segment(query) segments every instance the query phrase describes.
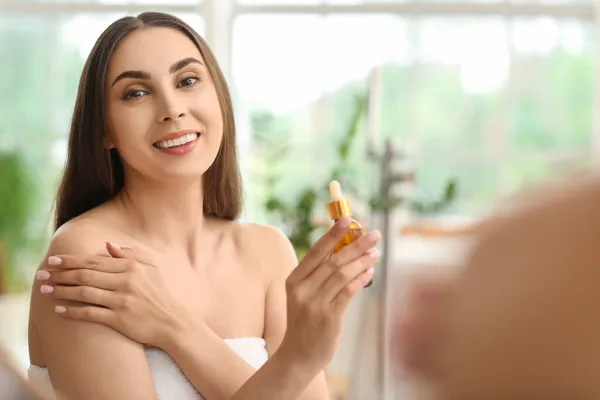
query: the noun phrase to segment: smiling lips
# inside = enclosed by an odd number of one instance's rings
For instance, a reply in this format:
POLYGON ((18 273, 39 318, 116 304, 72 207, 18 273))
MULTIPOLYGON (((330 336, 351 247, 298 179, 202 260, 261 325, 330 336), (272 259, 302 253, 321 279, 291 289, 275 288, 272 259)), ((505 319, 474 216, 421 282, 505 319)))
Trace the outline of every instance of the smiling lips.
POLYGON ((181 132, 168 135, 159 141, 154 143, 153 146, 161 152, 172 155, 183 155, 189 153, 194 149, 200 134, 197 132, 181 132))

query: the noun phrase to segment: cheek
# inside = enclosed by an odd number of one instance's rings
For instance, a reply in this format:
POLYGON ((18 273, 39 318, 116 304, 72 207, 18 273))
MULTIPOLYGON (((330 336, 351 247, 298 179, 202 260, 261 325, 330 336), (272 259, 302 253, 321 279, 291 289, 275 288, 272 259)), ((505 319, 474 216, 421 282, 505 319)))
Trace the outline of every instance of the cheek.
POLYGON ((109 121, 110 137, 112 142, 116 147, 122 157, 129 161, 130 158, 135 157, 142 147, 140 144, 144 139, 144 135, 148 128, 148 122, 150 117, 144 107, 131 108, 126 106, 119 107, 115 106, 110 109, 107 116, 109 121))
POLYGON ((214 89, 206 93, 206 95, 200 103, 200 107, 198 107, 197 111, 199 119, 203 121, 207 130, 208 136, 208 140, 217 144, 218 145, 222 139, 224 126, 223 121, 223 115, 218 97, 214 89))

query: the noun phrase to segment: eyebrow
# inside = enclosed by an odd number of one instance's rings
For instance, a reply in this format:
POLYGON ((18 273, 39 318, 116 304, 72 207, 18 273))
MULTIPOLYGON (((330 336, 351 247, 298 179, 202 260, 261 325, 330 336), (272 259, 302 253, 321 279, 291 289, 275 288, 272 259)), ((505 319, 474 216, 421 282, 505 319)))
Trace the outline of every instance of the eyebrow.
MULTIPOLYGON (((130 78, 148 80, 151 78, 151 75, 147 72, 139 70, 132 70, 123 72, 116 77, 111 86, 113 86, 119 81, 126 78, 130 78)), ((169 72, 172 74, 176 72, 190 64, 195 63, 203 65, 201 61, 193 57, 187 57, 176 62, 169 67, 169 72)))

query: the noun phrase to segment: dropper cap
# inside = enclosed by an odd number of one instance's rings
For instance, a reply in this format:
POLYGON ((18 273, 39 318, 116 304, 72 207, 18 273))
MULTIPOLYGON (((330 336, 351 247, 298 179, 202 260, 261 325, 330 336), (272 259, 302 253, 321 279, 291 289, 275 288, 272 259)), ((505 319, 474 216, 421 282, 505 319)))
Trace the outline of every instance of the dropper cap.
POLYGON ((343 196, 341 188, 339 182, 334 180, 330 182, 329 187, 331 198, 331 202, 328 203, 328 209, 331 219, 336 220, 346 216, 352 216, 352 210, 349 201, 343 196))

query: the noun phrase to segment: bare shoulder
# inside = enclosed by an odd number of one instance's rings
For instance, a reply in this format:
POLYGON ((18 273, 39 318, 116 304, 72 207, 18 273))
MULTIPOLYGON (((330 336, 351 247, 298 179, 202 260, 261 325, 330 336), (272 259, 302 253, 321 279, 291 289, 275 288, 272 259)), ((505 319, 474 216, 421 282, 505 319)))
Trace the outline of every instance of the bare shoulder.
MULTIPOLYGON (((106 238, 110 237, 111 232, 106 223, 96 215, 92 214, 85 214, 72 220, 61 226, 52 236, 43 259, 38 266, 38 270, 44 269, 48 268, 48 257, 67 254, 72 255, 87 256, 108 255, 105 245, 106 238)), ((37 321, 52 310, 51 303, 47 297, 41 295, 40 290, 41 283, 35 279, 32 284, 32 290, 30 310, 30 320, 37 321)))
MULTIPOLYGON (((54 388, 69 398, 86 398, 90 399, 113 398, 152 398, 153 388, 148 364, 142 346, 107 326, 83 321, 72 320, 62 317, 54 312, 55 305, 79 306, 67 301, 54 301, 40 292, 40 283, 34 281, 31 295, 29 337, 31 364, 46 367, 51 378, 54 388), (101 376, 114 383, 100 388, 96 383, 96 376, 101 376), (106 352, 105 348, 112 348, 112 352, 106 352)), ((74 219, 60 227, 52 237, 45 256, 38 268, 48 268, 48 257, 54 255, 74 255, 89 257, 108 254, 105 247, 105 242, 113 238, 109 223, 93 214, 87 214, 74 219)))
POLYGON ((289 252, 293 252, 293 247, 290 241, 283 231, 273 226, 259 223, 237 223, 237 231, 241 238, 259 248, 284 253, 289 252))
POLYGON ((295 251, 290 241, 283 231, 275 227, 270 225, 251 222, 232 222, 231 228, 238 247, 260 259, 261 264, 271 276, 282 274, 288 275, 298 262, 295 251))
POLYGON ((105 203, 76 217, 61 226, 54 234, 50 241, 49 250, 55 250, 60 252, 64 248, 72 253, 85 255, 84 254, 95 255, 99 253, 106 254, 105 247, 105 242, 110 241, 119 241, 127 237, 124 232, 124 215, 118 211, 111 203, 105 203))
MULTIPOLYGON (((51 237, 45 254, 36 269, 40 270, 48 268, 48 258, 52 256, 69 254, 70 255, 89 256, 108 255, 105 244, 107 238, 112 237, 111 230, 106 222, 102 217, 103 213, 99 213, 94 210, 73 219, 60 227, 51 237)), ((32 285, 30 308, 30 330, 35 330, 47 317, 54 317, 52 301, 40 292, 41 282, 34 279, 32 285)), ((38 345, 35 341, 29 345, 35 350, 38 345)))
POLYGON ((67 253, 83 255, 97 255, 105 253, 105 242, 111 235, 111 229, 104 223, 97 218, 84 216, 68 222, 62 226, 55 232, 50 241, 48 249, 48 255, 53 255, 68 252, 67 253))

